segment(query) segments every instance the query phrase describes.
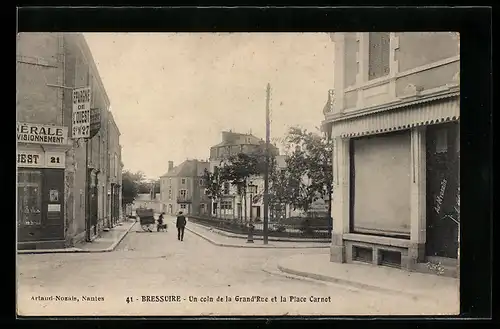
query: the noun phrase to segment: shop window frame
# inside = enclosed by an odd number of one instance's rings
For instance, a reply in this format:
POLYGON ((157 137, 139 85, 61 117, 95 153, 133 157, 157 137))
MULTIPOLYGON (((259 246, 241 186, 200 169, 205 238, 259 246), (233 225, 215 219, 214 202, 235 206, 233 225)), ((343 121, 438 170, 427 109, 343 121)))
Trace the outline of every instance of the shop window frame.
POLYGON ((16 181, 17 189, 17 196, 18 200, 17 205, 18 209, 17 210, 17 223, 18 227, 23 228, 39 228, 44 226, 43 203, 43 180, 44 170, 37 168, 19 168, 17 175, 17 183, 16 181), (30 187, 37 186, 38 190, 38 201, 37 203, 39 206, 38 212, 39 216, 39 223, 35 224, 27 224, 22 218, 21 212, 19 208, 20 204, 20 197, 19 193, 20 183, 19 177, 21 173, 27 173, 29 172, 35 172, 39 173, 39 185, 34 185, 37 184, 33 182, 29 182, 23 187, 30 187))

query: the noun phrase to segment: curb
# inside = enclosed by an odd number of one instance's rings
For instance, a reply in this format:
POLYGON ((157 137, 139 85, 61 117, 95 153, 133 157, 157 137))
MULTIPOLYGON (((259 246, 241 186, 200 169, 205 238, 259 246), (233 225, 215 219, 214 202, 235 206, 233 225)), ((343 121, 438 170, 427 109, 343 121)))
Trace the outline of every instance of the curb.
POLYGON ((95 253, 110 252, 116 249, 118 245, 125 237, 135 225, 135 222, 109 247, 104 249, 97 249, 93 250, 89 249, 73 248, 62 249, 46 250, 41 249, 39 250, 18 250, 17 253, 20 254, 37 254, 60 253, 95 253))
POLYGON ((127 235, 132 229, 136 224, 136 222, 134 222, 125 232, 122 236, 113 243, 110 247, 103 250, 103 252, 109 252, 115 250, 116 248, 127 235))
POLYGON ((214 245, 222 247, 241 248, 252 248, 256 249, 258 248, 263 249, 267 248, 268 249, 321 249, 328 248, 331 246, 275 246, 253 245, 247 245, 249 246, 244 245, 228 244, 220 243, 216 242, 202 234, 191 229, 186 226, 185 229, 204 239, 214 245))
POLYGON ((327 283, 323 281, 313 279, 295 275, 285 273, 277 269, 277 267, 275 263, 273 267, 268 263, 270 262, 266 262, 261 268, 262 271, 267 274, 281 277, 299 281, 304 282, 312 283, 325 286, 327 283))
POLYGON ((288 268, 278 263, 277 267, 281 272, 302 277, 316 280, 326 282, 342 285, 347 285, 359 289, 392 294, 401 295, 410 295, 414 297, 429 299, 429 296, 417 293, 387 288, 358 282, 344 279, 337 278, 320 274, 300 271, 288 268))

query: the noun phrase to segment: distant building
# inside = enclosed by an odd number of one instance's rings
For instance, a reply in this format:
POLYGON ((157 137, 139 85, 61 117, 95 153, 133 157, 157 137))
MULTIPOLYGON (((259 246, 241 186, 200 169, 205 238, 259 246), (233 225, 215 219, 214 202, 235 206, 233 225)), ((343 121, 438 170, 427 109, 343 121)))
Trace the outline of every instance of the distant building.
MULTIPOLYGON (((210 148, 210 162, 216 162, 235 154, 242 153, 249 154, 253 152, 263 151, 265 148, 265 141, 251 134, 236 133, 231 131, 222 131, 222 140, 219 144, 215 145, 210 148)), ((275 155, 279 155, 279 151, 277 147, 271 144, 270 147, 270 154, 275 155)))
POLYGON ((143 194, 138 194, 134 201, 132 206, 132 210, 134 211, 139 208, 142 208, 153 209, 155 213, 159 213, 163 210, 162 204, 160 199, 160 195, 154 195, 151 193, 141 193, 143 194))
POLYGON ((334 33, 332 37, 335 44, 335 89, 330 92, 330 100, 324 110, 325 119, 323 126, 334 141, 333 192, 332 216, 334 223, 331 252, 331 262, 367 261, 376 264, 390 264, 411 270, 425 268, 428 261, 438 261, 443 264, 457 263, 459 241, 456 207, 459 203, 460 115, 460 57, 458 32, 382 32, 354 33, 334 33))
POLYGON ((160 177, 160 198, 163 209, 167 214, 175 214, 181 211, 187 214, 203 214, 208 213, 210 201, 205 192, 203 177, 205 169, 209 170, 209 163, 205 161, 195 160, 187 160, 175 167, 172 161, 169 161, 169 166, 168 170, 164 175, 160 177))
MULTIPOLYGON (((247 196, 246 200, 241 198, 238 194, 236 187, 231 185, 229 182, 225 182, 222 187, 222 197, 218 200, 212 200, 211 209, 212 215, 217 215, 224 218, 251 219, 263 218, 263 203, 264 181, 263 177, 259 175, 251 177, 248 181, 247 196), (245 200, 246 202, 246 217, 245 214, 245 200)), ((264 152, 265 148, 265 141, 251 134, 236 133, 231 131, 222 131, 222 141, 218 144, 211 147, 210 152, 210 171, 214 173, 215 167, 221 167, 224 161, 231 156, 239 153, 250 154, 258 152, 264 152)), ((269 155, 279 157, 279 150, 276 146, 271 144, 269 155)), ((284 165, 284 160, 279 160, 280 165, 284 165)))

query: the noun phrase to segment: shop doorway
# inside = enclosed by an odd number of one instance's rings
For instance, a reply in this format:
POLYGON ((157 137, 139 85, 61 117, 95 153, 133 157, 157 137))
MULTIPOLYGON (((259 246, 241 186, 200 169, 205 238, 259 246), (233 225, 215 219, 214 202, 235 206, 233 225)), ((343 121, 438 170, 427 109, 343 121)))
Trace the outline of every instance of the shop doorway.
POLYGON ((90 235, 91 239, 98 235, 98 226, 97 228, 98 221, 98 189, 97 174, 90 168, 88 173, 90 181, 89 180, 88 193, 89 193, 88 200, 89 204, 88 208, 88 212, 90 235))
POLYGON ((18 168, 17 197, 18 242, 23 243, 41 241, 57 241, 64 240, 64 170, 60 169, 30 169, 18 168))
POLYGON ((427 162, 426 173, 426 220, 427 224, 426 233, 426 255, 433 257, 457 258, 458 244, 458 221, 457 202, 459 182, 459 123, 448 123, 429 126, 426 133, 427 162))

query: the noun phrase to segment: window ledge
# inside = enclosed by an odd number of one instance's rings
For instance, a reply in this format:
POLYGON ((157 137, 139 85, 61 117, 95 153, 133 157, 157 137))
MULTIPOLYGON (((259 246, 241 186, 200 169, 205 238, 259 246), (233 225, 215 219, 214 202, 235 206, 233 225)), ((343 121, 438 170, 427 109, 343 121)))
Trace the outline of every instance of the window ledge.
POLYGON ((392 238, 388 237, 376 236, 360 234, 352 233, 343 234, 343 240, 370 243, 380 245, 385 245, 403 248, 408 248, 410 245, 410 241, 405 239, 392 238))

